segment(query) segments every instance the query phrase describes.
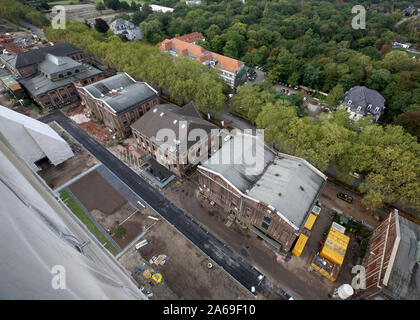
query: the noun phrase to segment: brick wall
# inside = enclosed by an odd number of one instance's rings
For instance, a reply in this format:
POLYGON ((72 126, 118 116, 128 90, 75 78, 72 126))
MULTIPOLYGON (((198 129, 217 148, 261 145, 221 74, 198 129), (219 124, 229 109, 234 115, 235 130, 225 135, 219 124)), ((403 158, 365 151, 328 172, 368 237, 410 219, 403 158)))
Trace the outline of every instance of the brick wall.
POLYGON ((211 173, 205 170, 199 168, 198 180, 200 187, 200 191, 204 196, 213 201, 227 212, 234 213, 236 218, 243 225, 247 227, 253 225, 281 244, 284 251, 289 251, 297 237, 297 231, 268 207, 268 204, 257 202, 242 195, 229 184, 217 175, 211 173))

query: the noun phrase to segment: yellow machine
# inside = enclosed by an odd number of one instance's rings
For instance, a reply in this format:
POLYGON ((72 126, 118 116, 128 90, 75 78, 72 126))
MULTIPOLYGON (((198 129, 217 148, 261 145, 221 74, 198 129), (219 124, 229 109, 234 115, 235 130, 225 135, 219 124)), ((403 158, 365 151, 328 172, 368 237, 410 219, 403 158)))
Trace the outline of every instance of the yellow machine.
POLYGON ((146 269, 143 273, 143 277, 147 279, 150 279, 152 276, 151 271, 148 269, 146 269))
POLYGON ((154 275, 153 273, 152 279, 157 283, 161 283, 162 281, 162 275, 159 273, 155 273, 154 275))

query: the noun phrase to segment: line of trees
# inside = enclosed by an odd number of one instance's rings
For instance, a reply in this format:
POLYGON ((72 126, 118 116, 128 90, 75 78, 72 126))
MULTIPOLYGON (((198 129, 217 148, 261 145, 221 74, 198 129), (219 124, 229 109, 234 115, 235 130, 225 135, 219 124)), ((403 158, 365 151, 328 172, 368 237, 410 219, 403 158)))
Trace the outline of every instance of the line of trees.
POLYGON ((297 113, 298 107, 289 98, 276 96, 275 92, 265 85, 241 86, 237 94, 232 99, 231 108, 252 120, 258 128, 265 129, 266 142, 283 152, 304 158, 324 172, 329 168, 335 171, 338 179, 350 185, 354 182, 354 178, 348 172, 357 172, 365 179, 358 189, 364 194, 363 202, 368 208, 373 208, 385 203, 391 204, 397 203, 420 210, 420 145, 415 137, 406 132, 401 126, 391 125, 384 127, 376 124, 372 124, 367 117, 356 122, 350 119, 346 111, 334 111, 331 116, 305 117, 298 117, 297 113))
MULTIPOLYGON (((364 85, 381 93, 386 99, 385 121, 392 122, 399 114, 420 110, 420 64, 404 51, 393 49, 392 44, 397 38, 409 42, 414 46, 420 47, 420 32, 416 20, 408 20, 395 29, 395 23, 403 18, 403 13, 391 14, 394 9, 381 2, 378 6, 384 6, 388 14, 370 8, 372 1, 357 1, 367 8, 366 30, 354 30, 351 25, 353 15, 351 10, 356 1, 347 2, 318 0, 310 1, 274 0, 270 1, 256 0, 249 0, 244 4, 238 0, 232 1, 207 1, 206 5, 190 6, 179 3, 174 7, 174 13, 159 13, 136 15, 136 23, 141 22, 140 26, 145 40, 155 44, 165 39, 196 31, 202 32, 207 40, 201 44, 207 49, 243 61, 249 66, 262 66, 268 71, 269 79, 274 83, 281 81, 295 85, 300 84, 329 93, 338 85, 342 90, 335 90, 335 96, 339 99, 343 98, 344 92, 356 85, 364 85)), ((406 8, 408 2, 396 1, 384 1, 395 8, 406 8)))
POLYGON ((193 100, 201 112, 205 113, 212 111, 218 112, 224 108, 226 97, 227 87, 223 80, 218 76, 215 70, 207 67, 196 61, 183 57, 171 58, 168 53, 162 52, 156 46, 152 46, 139 41, 129 42, 124 42, 117 36, 110 36, 108 41, 104 41, 104 35, 80 22, 68 22, 65 29, 54 29, 50 27, 46 28, 45 33, 49 40, 55 42, 65 41, 83 49, 86 53, 100 58, 102 62, 117 70, 126 72, 137 79, 143 79, 153 86, 167 89, 171 95, 171 99, 179 104, 193 100))
POLYGON ((41 13, 35 10, 28 6, 14 0, 0 0, 0 18, 3 18, 15 23, 19 23, 20 20, 23 20, 32 24, 36 26, 41 27, 49 24, 49 20, 41 13))

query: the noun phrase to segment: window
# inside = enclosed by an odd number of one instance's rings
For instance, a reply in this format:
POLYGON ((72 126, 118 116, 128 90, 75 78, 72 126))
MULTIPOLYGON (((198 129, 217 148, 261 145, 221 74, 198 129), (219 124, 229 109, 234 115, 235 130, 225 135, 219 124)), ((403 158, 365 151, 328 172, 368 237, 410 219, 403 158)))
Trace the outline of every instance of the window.
POLYGON ((357 107, 357 112, 360 112, 362 107, 360 106, 357 107))
POLYGON ((231 201, 231 207, 237 207, 237 205, 235 201, 231 201))
POLYGON ((261 225, 261 227, 265 229, 266 230, 268 230, 271 220, 272 219, 266 216, 264 216, 263 221, 261 225))
POLYGON ((76 68, 75 73, 79 73, 80 71, 81 70, 77 69, 76 68))
POLYGON ((223 204, 226 203, 226 199, 224 195, 221 195, 221 201, 223 204))
POLYGON ((72 75, 72 72, 68 71, 67 74, 68 76, 72 75))
POLYGON ((346 104, 351 105, 352 104, 352 100, 348 100, 348 103, 346 104))

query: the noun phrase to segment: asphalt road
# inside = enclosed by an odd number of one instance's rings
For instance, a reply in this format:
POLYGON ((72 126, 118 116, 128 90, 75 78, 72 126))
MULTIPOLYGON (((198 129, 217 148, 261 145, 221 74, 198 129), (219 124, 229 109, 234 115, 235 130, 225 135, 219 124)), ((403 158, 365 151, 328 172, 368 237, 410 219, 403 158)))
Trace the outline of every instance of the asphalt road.
POLYGON ((89 135, 74 122, 59 111, 53 113, 38 119, 46 123, 55 121, 104 165, 139 196, 146 203, 164 219, 173 226, 189 240, 222 268, 234 279, 247 289, 251 291, 251 287, 255 287, 256 292, 271 298, 275 298, 284 300, 290 297, 286 292, 279 288, 276 288, 264 277, 262 281, 257 280, 261 273, 256 269, 245 259, 222 242, 200 225, 192 218, 171 202, 138 175, 133 173, 133 171, 89 135))

